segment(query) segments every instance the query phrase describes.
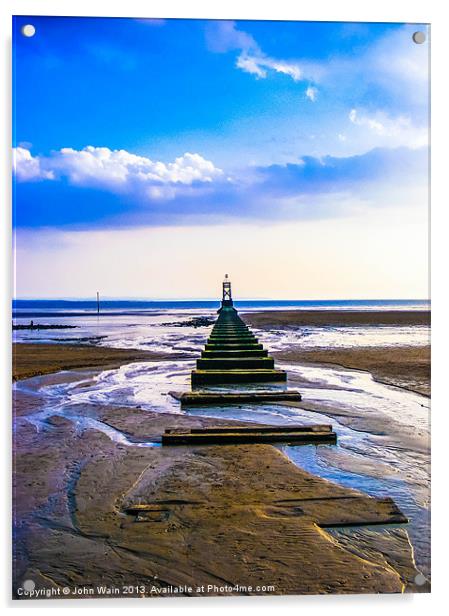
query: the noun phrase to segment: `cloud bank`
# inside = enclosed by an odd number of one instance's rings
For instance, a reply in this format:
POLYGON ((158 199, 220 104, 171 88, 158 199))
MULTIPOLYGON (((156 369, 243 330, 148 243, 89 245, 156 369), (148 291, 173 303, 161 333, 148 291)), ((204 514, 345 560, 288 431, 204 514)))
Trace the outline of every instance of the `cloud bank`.
POLYGON ((18 180, 23 181, 28 181, 40 179, 54 179, 54 175, 52 171, 47 171, 42 168, 39 157, 33 157, 30 151, 23 147, 13 148, 13 170, 18 180))
POLYGON ((18 181, 54 180, 65 178, 72 184, 81 186, 102 187, 109 190, 122 192, 147 191, 150 198, 166 198, 175 196, 180 188, 195 184, 210 183, 223 176, 222 170, 198 154, 186 153, 168 164, 133 154, 125 150, 112 150, 106 147, 95 147, 90 145, 80 150, 66 148, 53 152, 48 156, 32 156, 31 152, 23 147, 18 147, 13 150, 14 170, 18 181))
POLYGON ((377 148, 361 155, 345 157, 320 157, 306 156, 287 164, 243 168, 228 176, 212 162, 197 154, 184 154, 170 163, 156 162, 123 150, 87 146, 81 150, 65 148, 48 156, 34 156, 23 147, 15 149, 17 212, 23 218, 16 221, 18 226, 55 226, 74 225, 118 227, 125 224, 132 226, 167 224, 209 224, 228 221, 333 218, 342 216, 354 209, 380 207, 387 205, 409 205, 417 200, 426 205, 426 197, 428 153, 427 148, 377 148))

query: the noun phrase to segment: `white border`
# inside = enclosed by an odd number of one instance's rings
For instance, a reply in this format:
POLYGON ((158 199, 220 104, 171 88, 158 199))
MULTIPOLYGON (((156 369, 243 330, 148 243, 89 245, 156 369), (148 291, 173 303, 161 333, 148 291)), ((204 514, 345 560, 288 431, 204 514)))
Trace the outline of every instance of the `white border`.
POLYGON ((444 454, 447 400, 445 384, 448 379, 446 355, 449 304, 447 295, 449 226, 447 187, 449 181, 447 133, 448 98, 447 93, 447 60, 449 56, 445 2, 438 0, 372 0, 314 0, 307 2, 280 0, 264 5, 233 0, 214 4, 209 0, 163 0, 146 1, 128 0, 122 3, 97 0, 58 1, 52 0, 4 0, 0 8, 0 21, 2 48, 2 74, 6 76, 0 95, 3 102, 0 131, 2 142, 0 169, 4 187, 0 244, 2 267, 0 273, 2 312, 1 330, 4 361, 1 376, 1 386, 3 395, 2 418, 3 455, 2 478, 5 482, 2 502, 6 506, 2 516, 5 548, 0 579, 2 600, 9 609, 27 610, 70 609, 96 610, 125 609, 143 609, 160 612, 179 610, 191 612, 210 610, 220 613, 229 610, 257 609, 263 612, 310 610, 319 615, 330 609, 332 613, 359 614, 362 608, 365 616, 377 614, 383 609, 400 614, 422 614, 423 610, 438 610, 437 603, 445 604, 447 533, 446 506, 441 502, 447 492, 446 459, 444 454), (245 19, 288 19, 330 21, 390 21, 432 24, 432 270, 433 330, 433 534, 434 538, 432 559, 433 579, 433 595, 399 596, 342 596, 210 599, 122 600, 47 601, 43 603, 10 602, 10 538, 9 490, 11 471, 8 455, 10 439, 9 419, 10 373, 8 369, 10 358, 10 216, 7 211, 10 200, 10 145, 11 123, 10 100, 10 70, 11 14, 159 17, 183 17, 245 19))
POLYGON ((172 17, 227 19, 266 19, 277 20, 286 19, 310 21, 387 21, 428 23, 432 12, 430 8, 431 2, 419 2, 415 0, 377 0, 373 3, 344 0, 337 2, 331 0, 319 0, 297 3, 287 0, 278 0, 274 3, 267 4, 229 0, 225 2, 215 3, 205 0, 190 0, 186 3, 179 0, 171 0, 146 2, 142 0, 127 0, 124 5, 96 0, 61 1, 51 0, 17 0, 11 3, 14 14, 39 15, 119 16, 134 17, 151 17, 155 18, 172 17))

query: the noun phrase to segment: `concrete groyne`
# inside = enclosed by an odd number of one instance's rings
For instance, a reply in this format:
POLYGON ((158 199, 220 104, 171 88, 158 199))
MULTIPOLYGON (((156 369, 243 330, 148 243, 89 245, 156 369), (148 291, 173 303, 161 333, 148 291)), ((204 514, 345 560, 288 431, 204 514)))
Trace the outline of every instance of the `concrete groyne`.
POLYGON ((226 304, 232 300, 223 300, 217 319, 200 357, 197 361, 196 369, 192 371, 191 380, 192 386, 225 383, 283 382, 287 380, 287 372, 275 368, 274 360, 263 347, 256 337, 241 319, 233 305, 226 304))

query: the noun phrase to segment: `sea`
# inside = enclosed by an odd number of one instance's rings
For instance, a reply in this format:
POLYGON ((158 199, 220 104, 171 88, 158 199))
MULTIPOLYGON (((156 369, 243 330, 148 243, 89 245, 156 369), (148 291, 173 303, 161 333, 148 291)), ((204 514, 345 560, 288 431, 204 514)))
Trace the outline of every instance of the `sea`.
MULTIPOLYGON (((101 301, 98 315, 96 302, 91 300, 14 300, 12 310, 13 324, 26 325, 32 321, 36 325, 69 325, 74 327, 70 329, 43 329, 15 330, 12 338, 17 342, 72 343, 95 344, 120 348, 132 348, 177 354, 180 350, 193 355, 197 353, 207 334, 208 327, 176 327, 181 322, 188 323, 192 318, 201 317, 214 318, 220 305, 218 301, 205 300, 185 301, 161 301, 111 300, 101 301)), ((328 327, 317 326, 313 327, 303 327, 287 332, 274 329, 264 335, 271 348, 276 350, 297 343, 310 347, 336 346, 423 345, 430 343, 428 327, 408 326, 328 327)), ((305 310, 384 311, 391 310, 414 311, 431 309, 428 300, 245 300, 234 303, 240 314, 270 310, 305 310)))
MULTIPOLYGON (((258 299, 256 300, 238 300, 233 302, 238 310, 287 310, 291 309, 316 310, 424 310, 429 309, 431 303, 427 300, 417 299, 386 299, 365 300, 361 299, 349 300, 288 300, 258 299)), ((100 300, 101 312, 131 313, 164 310, 217 310, 220 304, 218 300, 100 300)), ((73 299, 68 300, 60 299, 13 299, 13 311, 27 316, 33 313, 46 313, 57 311, 61 313, 69 312, 96 313, 97 307, 97 300, 73 299)))

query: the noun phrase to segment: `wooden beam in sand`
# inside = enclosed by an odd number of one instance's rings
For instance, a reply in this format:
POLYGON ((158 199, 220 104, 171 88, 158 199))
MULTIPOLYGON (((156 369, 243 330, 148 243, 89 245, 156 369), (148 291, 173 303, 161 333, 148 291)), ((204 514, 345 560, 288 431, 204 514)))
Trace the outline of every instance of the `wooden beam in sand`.
POLYGON ((301 401, 302 397, 299 391, 293 390, 287 391, 259 391, 237 392, 208 392, 204 391, 190 392, 169 392, 171 396, 180 401, 182 406, 212 405, 215 404, 240 404, 244 403, 255 404, 279 402, 297 402, 301 401))
POLYGON ((332 430, 331 426, 323 426, 277 427, 256 427, 238 428, 230 427, 222 429, 212 428, 206 428, 194 430, 168 429, 162 436, 162 445, 216 445, 284 442, 299 444, 335 444, 337 439, 336 435, 332 430))

